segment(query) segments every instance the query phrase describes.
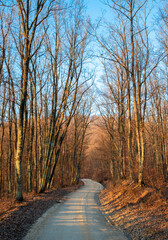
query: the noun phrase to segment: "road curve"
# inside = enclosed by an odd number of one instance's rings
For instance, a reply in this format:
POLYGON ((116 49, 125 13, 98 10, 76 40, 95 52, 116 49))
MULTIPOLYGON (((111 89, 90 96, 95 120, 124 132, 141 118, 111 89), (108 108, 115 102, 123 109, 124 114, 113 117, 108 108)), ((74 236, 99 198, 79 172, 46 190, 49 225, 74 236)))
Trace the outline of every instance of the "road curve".
POLYGON ((94 181, 87 179, 83 179, 85 185, 79 189, 75 192, 69 194, 67 200, 63 203, 55 205, 46 212, 33 226, 24 239, 25 240, 126 240, 127 238, 118 230, 114 227, 109 224, 101 213, 98 205, 96 201, 96 192, 102 189, 102 185, 94 181))

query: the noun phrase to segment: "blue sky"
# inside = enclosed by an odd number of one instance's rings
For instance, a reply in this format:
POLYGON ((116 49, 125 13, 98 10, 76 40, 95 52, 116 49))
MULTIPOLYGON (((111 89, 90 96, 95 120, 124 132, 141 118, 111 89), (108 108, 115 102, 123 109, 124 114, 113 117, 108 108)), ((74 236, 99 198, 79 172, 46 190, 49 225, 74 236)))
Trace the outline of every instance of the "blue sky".
POLYGON ((102 15, 102 11, 105 9, 105 5, 101 2, 103 1, 97 0, 85 0, 85 1, 87 8, 87 12, 91 18, 92 20, 96 20, 96 18, 100 17, 102 15))
MULTIPOLYGON (((108 11, 108 7, 105 6, 105 4, 103 4, 103 0, 86 0, 84 1, 86 6, 87 6, 87 12, 91 18, 92 20, 96 20, 96 18, 101 17, 102 13, 102 12, 106 12, 108 11)), ((157 5, 162 5, 168 0, 149 0, 148 2, 150 3, 149 6, 153 5, 153 9, 154 7, 155 9, 157 5)), ((156 9, 154 10, 158 11, 156 9)))
MULTIPOLYGON (((103 4, 103 0, 84 0, 84 2, 87 8, 87 14, 90 16, 92 23, 98 22, 96 20, 102 16, 102 12, 103 13, 105 18, 109 21, 113 20, 112 19, 111 11, 108 7, 103 4)), ((148 3, 149 8, 148 9, 152 8, 152 13, 150 16, 149 24, 152 30, 156 29, 156 17, 158 13, 158 8, 159 6, 163 6, 164 4, 167 0, 149 0, 148 3), (154 23, 155 21, 155 25, 154 23)), ((103 72, 101 62, 100 64, 100 60, 95 58, 93 61, 96 67, 96 72, 95 70, 96 76, 95 75, 96 81, 96 83, 97 87, 101 88, 102 85, 101 80, 103 72)), ((157 46, 157 42, 155 40, 156 36, 154 31, 151 32, 151 37, 153 41, 153 45, 156 46, 157 46)), ((93 45, 93 48, 94 46, 97 51, 99 48, 98 43, 97 45, 95 41, 93 45)))

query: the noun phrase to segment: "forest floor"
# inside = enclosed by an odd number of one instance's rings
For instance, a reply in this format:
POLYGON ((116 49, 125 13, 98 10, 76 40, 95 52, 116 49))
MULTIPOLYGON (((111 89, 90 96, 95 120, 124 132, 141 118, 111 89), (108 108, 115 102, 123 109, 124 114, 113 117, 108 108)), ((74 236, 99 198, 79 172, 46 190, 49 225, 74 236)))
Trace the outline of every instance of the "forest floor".
MULTIPOLYGON (((102 211, 104 212, 107 219, 112 225, 116 225, 119 229, 124 231, 128 238, 135 240, 168 240, 168 186, 163 186, 159 189, 148 187, 141 188, 133 182, 125 180, 123 182, 115 186, 110 182, 106 182, 106 188, 99 194, 102 211)), ((52 189, 40 194, 24 194, 24 201, 20 203, 15 202, 14 199, 6 199, 4 198, 0 200, 0 240, 21 240, 26 234, 34 222, 49 208, 65 199, 65 195, 79 188, 84 183, 80 182, 80 185, 58 189, 52 189)))
POLYGON ((168 186, 164 185, 158 189, 150 187, 144 187, 140 188, 138 185, 132 182, 125 180, 119 184, 114 186, 111 182, 107 182, 104 190, 99 194, 102 211, 103 211, 108 221, 113 225, 115 225, 127 235, 129 239, 138 240, 168 240, 168 186))
POLYGON ((44 212, 55 204, 60 202, 64 200, 65 196, 66 195, 78 189, 83 184, 82 180, 78 185, 59 189, 53 189, 49 190, 44 193, 40 194, 36 194, 30 193, 24 195, 24 200, 20 203, 16 202, 13 198, 9 199, 4 198, 0 199, 0 240, 21 240, 26 234, 32 225, 44 212))

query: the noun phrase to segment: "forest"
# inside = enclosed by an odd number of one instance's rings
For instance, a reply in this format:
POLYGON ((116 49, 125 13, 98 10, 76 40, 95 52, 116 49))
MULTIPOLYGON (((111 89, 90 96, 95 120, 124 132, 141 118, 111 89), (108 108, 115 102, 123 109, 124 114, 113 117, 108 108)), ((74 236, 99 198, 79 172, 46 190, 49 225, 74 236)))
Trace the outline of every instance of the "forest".
POLYGON ((145 186, 155 186, 168 181, 168 5, 167 1, 160 2, 149 0, 128 0, 124 1, 108 0, 103 1, 111 16, 107 19, 103 16, 94 23, 88 15, 84 2, 80 0, 71 1, 59 0, 7 0, 0 3, 0 196, 12 197, 19 201, 23 201, 24 193, 29 192, 41 193, 52 187, 66 186, 78 183, 81 177, 91 178, 101 182, 108 179, 115 183, 123 179, 128 179, 138 183, 140 187, 145 186), (97 62, 101 69, 101 74, 97 76, 98 71, 93 62, 97 62))

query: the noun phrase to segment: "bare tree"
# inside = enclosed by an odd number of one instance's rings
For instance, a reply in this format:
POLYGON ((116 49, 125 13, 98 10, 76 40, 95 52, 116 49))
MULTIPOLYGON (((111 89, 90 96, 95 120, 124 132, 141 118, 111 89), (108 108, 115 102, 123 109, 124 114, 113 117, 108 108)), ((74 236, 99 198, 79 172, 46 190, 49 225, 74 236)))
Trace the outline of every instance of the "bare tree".
POLYGON ((104 50, 104 55, 102 55, 106 61, 110 61, 118 65, 122 68, 123 73, 127 83, 127 92, 128 122, 129 129, 128 130, 128 149, 130 165, 130 176, 131 178, 132 160, 132 130, 131 126, 132 122, 131 117, 131 93, 133 96, 133 103, 136 139, 137 149, 137 159, 139 166, 138 181, 140 185, 143 183, 143 174, 145 145, 144 138, 144 124, 146 111, 147 101, 147 80, 152 72, 158 64, 160 59, 154 64, 154 67, 149 65, 150 53, 148 26, 147 23, 148 14, 145 9, 147 2, 146 0, 138 2, 132 1, 121 1, 119 2, 111 0, 113 1, 104 1, 114 12, 119 21, 119 27, 116 27, 116 25, 110 25, 110 34, 112 41, 108 40, 103 37, 98 37, 97 33, 95 34, 98 41, 104 50), (142 17, 143 13, 145 15, 142 17))
POLYGON ((49 38, 47 39, 48 45, 48 52, 50 57, 52 73, 51 77, 52 87, 52 105, 51 118, 49 132, 47 141, 48 145, 46 151, 43 174, 42 177, 42 183, 40 189, 41 192, 45 190, 47 186, 48 188, 52 181, 61 149, 62 144, 67 132, 68 127, 79 103, 82 97, 83 93, 79 96, 77 95, 80 84, 81 86, 80 79, 83 68, 83 64, 85 56, 85 51, 87 44, 87 40, 88 30, 82 18, 82 9, 83 9, 81 1, 77 1, 72 5, 73 11, 73 21, 64 23, 64 28, 61 28, 62 24, 62 20, 59 14, 57 16, 53 15, 56 32, 54 34, 54 46, 49 38), (65 54, 63 58, 63 56, 63 50, 65 54))
POLYGON ((33 56, 40 47, 41 43, 37 48, 32 51, 32 45, 34 40, 35 34, 37 29, 48 16, 51 10, 51 6, 53 1, 47 2, 47 0, 37 1, 35 2, 35 6, 32 6, 31 2, 28 0, 25 1, 17 0, 18 15, 21 20, 21 31, 23 35, 24 41, 24 45, 23 47, 24 51, 21 56, 23 59, 23 65, 22 74, 23 78, 21 86, 21 91, 19 111, 18 126, 18 131, 17 148, 15 156, 16 176, 16 199, 20 201, 23 199, 22 192, 22 179, 21 162, 23 154, 24 138, 24 122, 26 109, 27 93, 27 88, 29 80, 29 67, 30 61, 33 56), (31 15, 32 7, 35 7, 34 16, 31 15), (44 14, 43 9, 46 9, 44 14))

